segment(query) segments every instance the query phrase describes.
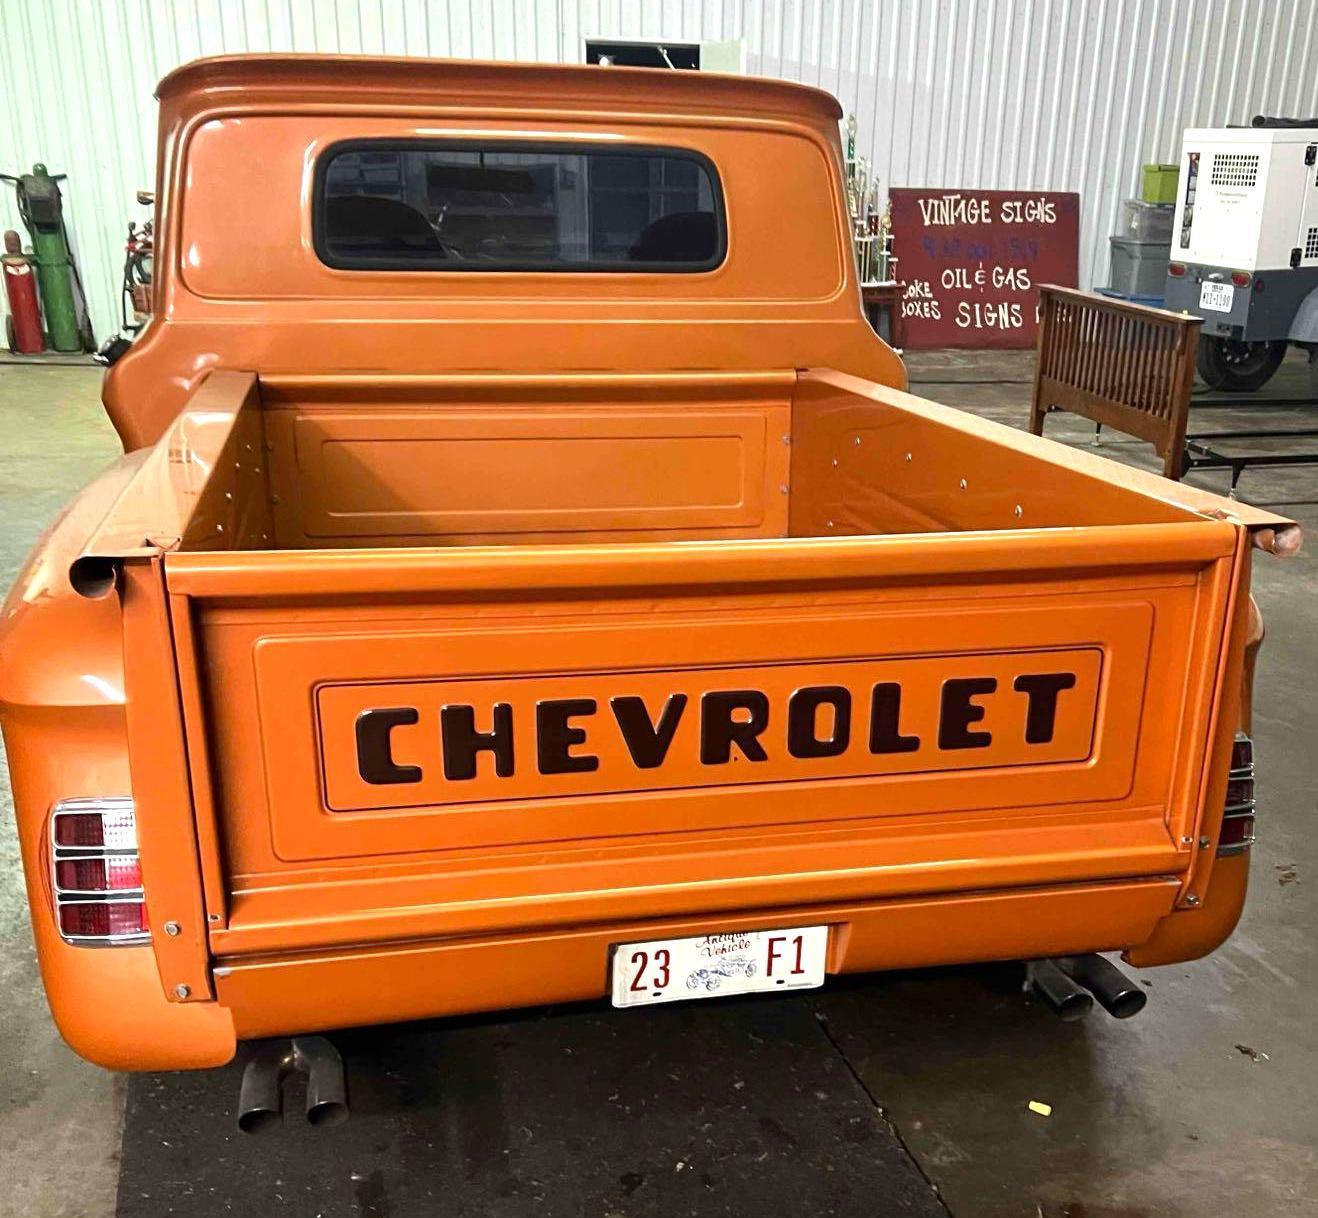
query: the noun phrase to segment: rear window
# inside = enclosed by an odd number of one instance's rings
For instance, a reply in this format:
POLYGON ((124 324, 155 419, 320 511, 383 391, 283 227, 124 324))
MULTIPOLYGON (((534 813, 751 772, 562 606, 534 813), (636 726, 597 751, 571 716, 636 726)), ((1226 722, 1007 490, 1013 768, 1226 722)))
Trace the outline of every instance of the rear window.
POLYGON ((476 271, 612 271, 687 272, 713 269, 725 259, 727 233, 717 172, 707 158, 686 150, 646 148, 606 151, 580 145, 412 141, 404 142, 354 141, 329 148, 317 166, 313 227, 317 254, 327 265, 341 269, 476 271))

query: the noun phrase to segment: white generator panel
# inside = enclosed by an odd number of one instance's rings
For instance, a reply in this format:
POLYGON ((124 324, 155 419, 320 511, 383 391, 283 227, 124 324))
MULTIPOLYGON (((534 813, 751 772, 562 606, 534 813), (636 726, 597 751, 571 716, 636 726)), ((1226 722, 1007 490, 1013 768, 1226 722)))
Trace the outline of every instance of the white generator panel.
POLYGON ((1171 257, 1173 261, 1249 272, 1318 266, 1318 131, 1313 128, 1239 128, 1188 129, 1184 133, 1171 257))

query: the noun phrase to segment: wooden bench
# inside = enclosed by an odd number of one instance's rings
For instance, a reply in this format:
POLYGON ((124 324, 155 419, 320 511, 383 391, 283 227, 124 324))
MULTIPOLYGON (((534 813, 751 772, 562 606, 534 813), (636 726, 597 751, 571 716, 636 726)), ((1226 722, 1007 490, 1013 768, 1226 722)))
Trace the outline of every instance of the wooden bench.
POLYGON ((1162 457, 1164 476, 1178 480, 1182 473, 1190 398, 1201 319, 1055 285, 1040 287, 1040 317, 1030 430, 1041 436, 1046 414, 1061 409, 1152 443, 1162 457))

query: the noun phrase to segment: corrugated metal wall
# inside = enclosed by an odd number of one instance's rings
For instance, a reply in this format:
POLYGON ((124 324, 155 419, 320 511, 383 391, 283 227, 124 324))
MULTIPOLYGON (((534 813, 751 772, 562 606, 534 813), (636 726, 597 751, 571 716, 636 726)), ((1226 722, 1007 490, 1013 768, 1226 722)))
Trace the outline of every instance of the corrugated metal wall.
MULTIPOLYGON (((0 169, 14 173, 38 159, 70 175, 66 201, 99 336, 116 324, 123 226, 139 214, 133 192, 154 182, 154 82, 172 67, 197 56, 254 49, 578 61, 584 36, 745 40, 748 71, 820 85, 833 92, 858 119, 860 152, 871 157, 884 184, 1076 190, 1082 194, 1081 282, 1103 284, 1119 202, 1136 191, 1141 163, 1176 158, 1182 127, 1244 122, 1255 113, 1318 114, 1318 0, 21 0, 0 0, 4 53, 0 75, 0 169)), ((0 203, 0 224, 16 224, 11 192, 0 203)))

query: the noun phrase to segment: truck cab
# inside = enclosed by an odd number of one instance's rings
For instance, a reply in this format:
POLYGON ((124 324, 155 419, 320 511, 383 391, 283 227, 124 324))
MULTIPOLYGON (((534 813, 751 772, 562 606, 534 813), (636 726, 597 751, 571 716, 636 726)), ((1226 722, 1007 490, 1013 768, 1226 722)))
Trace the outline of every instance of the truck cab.
POLYGON ((253 55, 191 63, 163 81, 153 319, 105 380, 104 403, 126 449, 45 535, 8 599, 0 632, 0 702, 38 955, 55 1020, 78 1053, 118 1070, 223 1064, 242 1040, 611 995, 627 1006, 897 967, 1122 951, 1137 966, 1194 958, 1224 941, 1242 910, 1254 822, 1248 681, 1261 630, 1248 595, 1251 554, 1298 544, 1291 521, 907 395, 903 365, 865 323, 849 238, 835 100, 816 90, 766 80, 596 68, 253 55))

